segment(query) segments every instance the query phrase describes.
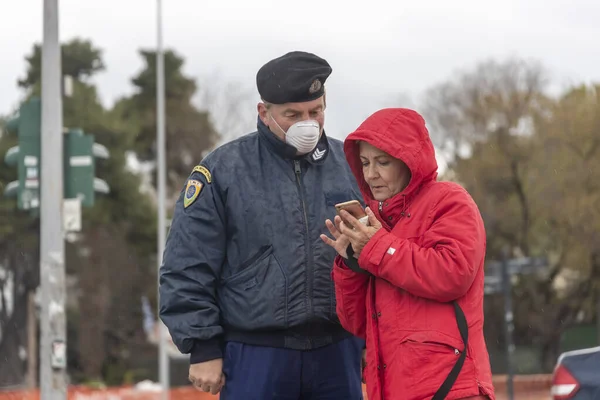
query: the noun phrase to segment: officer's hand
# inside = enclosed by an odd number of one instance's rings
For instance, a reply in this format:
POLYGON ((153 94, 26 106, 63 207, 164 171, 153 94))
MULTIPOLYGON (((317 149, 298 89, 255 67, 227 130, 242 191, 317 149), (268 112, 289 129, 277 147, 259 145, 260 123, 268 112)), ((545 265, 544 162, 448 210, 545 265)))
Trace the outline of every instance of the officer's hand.
POLYGON ((349 238, 345 235, 340 232, 340 225, 342 222, 341 217, 337 216, 334 218, 335 224, 329 219, 326 220, 326 225, 329 231, 336 240, 330 239, 327 235, 323 234, 320 235, 321 239, 327 244, 333 248, 345 259, 347 259, 347 255, 346 250, 350 242, 349 238))
POLYGON ((190 365, 189 372, 189 379, 196 389, 205 392, 209 392, 214 395, 218 394, 225 384, 225 377, 222 371, 223 367, 223 359, 221 358, 190 365))

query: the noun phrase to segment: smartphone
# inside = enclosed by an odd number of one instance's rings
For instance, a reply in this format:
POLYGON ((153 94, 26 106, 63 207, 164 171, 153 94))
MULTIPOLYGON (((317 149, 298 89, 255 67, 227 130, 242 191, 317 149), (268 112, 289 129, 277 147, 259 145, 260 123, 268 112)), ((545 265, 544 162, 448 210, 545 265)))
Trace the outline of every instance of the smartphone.
MULTIPOLYGON (((339 216, 341 210, 345 210, 349 213, 360 222, 366 225, 368 224, 368 216, 359 201, 355 200, 345 202, 336 204, 335 207, 339 216)), ((350 225, 349 223, 346 224, 350 225)))

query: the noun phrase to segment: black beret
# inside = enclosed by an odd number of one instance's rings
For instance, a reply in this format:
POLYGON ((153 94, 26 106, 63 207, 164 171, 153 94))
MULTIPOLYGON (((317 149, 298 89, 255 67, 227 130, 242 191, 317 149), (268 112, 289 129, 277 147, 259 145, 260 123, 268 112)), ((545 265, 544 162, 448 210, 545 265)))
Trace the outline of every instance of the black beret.
POLYGON ((281 104, 293 102, 305 102, 317 99, 324 94, 324 83, 333 70, 327 61, 311 53, 297 51, 293 51, 268 62, 259 69, 256 78, 258 92, 264 101, 275 104, 281 104))

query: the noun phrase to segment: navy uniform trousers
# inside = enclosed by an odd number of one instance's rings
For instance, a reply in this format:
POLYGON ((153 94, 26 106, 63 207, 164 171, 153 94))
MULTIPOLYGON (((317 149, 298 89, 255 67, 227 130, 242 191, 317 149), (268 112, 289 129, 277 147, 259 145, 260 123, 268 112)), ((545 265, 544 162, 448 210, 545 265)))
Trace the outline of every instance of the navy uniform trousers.
POLYGON ((220 400, 363 400, 361 377, 361 359, 364 340, 351 337, 331 345, 308 351, 256 346, 235 342, 226 342, 224 358, 224 372, 227 381, 220 394, 220 400))

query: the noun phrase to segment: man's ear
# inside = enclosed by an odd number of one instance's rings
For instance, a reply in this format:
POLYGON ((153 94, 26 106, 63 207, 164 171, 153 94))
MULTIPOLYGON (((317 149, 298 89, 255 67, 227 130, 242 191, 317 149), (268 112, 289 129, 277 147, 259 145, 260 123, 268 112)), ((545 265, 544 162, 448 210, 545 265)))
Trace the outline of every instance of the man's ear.
POLYGON ((265 104, 266 103, 260 102, 257 105, 257 110, 260 118, 263 123, 268 126, 268 110, 265 104))

